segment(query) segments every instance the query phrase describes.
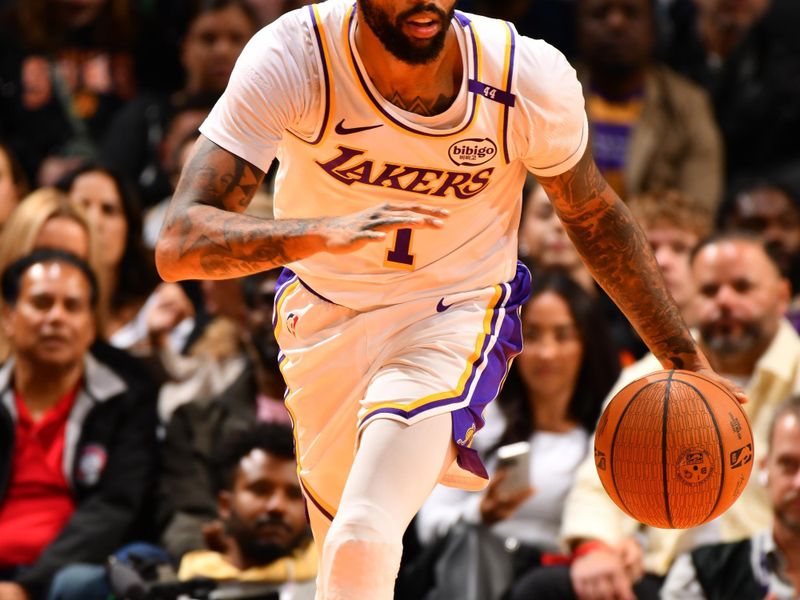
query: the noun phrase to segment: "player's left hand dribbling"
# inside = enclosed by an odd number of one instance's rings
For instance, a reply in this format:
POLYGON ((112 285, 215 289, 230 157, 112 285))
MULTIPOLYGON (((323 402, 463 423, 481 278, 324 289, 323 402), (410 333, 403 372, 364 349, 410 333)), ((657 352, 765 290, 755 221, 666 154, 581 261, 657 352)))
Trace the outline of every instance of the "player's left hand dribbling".
POLYGON ((697 373, 713 381, 728 391, 740 404, 744 404, 748 402, 746 394, 742 388, 733 382, 720 376, 716 372, 709 368, 702 368, 695 371, 697 373))

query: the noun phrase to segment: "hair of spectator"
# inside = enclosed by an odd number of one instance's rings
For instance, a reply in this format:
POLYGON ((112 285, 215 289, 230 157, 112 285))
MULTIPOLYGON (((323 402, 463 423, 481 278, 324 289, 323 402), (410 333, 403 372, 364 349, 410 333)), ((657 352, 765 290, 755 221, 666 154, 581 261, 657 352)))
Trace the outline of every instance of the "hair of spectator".
POLYGON ((61 217, 73 220, 85 230, 88 238, 92 239, 91 229, 82 211, 70 203, 66 195, 58 189, 45 187, 36 190, 21 200, 19 204, 11 214, 5 226, 5 232, 13 232, 0 236, 0 269, 17 259, 33 250, 35 241, 45 223, 52 219, 61 217))
MULTIPOLYGON (((180 160, 181 153, 187 144, 193 144, 201 135, 199 130, 195 129, 184 135, 176 146, 170 158, 173 165, 178 165, 180 160)), ((174 175, 180 175, 180 172, 176 166, 174 175)))
MULTIPOLYGON (((573 394, 568 407, 568 417, 590 432, 593 431, 600 414, 603 400, 617 379, 620 369, 618 353, 612 344, 609 328, 596 299, 565 273, 557 270, 537 271, 533 279, 530 299, 527 304, 546 292, 555 293, 565 301, 578 330, 583 349, 582 361, 573 394)), ((498 402, 506 416, 507 426, 496 447, 513 442, 527 440, 536 428, 524 384, 518 371, 519 362, 514 362, 511 368, 498 402)))
MULTIPOLYGON (((50 0, 25 0, 15 3, 16 18, 21 36, 28 50, 37 51, 55 51, 61 47, 68 32, 64 30, 55 18, 56 11, 52 9, 50 0)), ((101 8, 97 18, 87 29, 94 43, 110 50, 122 50, 129 49, 135 37, 135 21, 130 0, 107 0, 101 8)))
POLYGON ((744 230, 733 229, 731 230, 718 231, 700 240, 690 253, 690 263, 693 264, 698 254, 706 247, 710 245, 726 242, 746 242, 761 248, 765 255, 776 270, 780 276, 784 276, 778 259, 774 252, 767 247, 761 238, 756 233, 744 230))
MULTIPOLYGON (((657 25, 658 11, 657 0, 644 0, 643 4, 650 9, 650 14, 654 26, 657 25)), ((580 16, 580 10, 579 12, 580 5, 586 2, 586 0, 577 0, 575 3, 575 12, 576 16, 580 16)))
POLYGON ((2 274, 2 293, 3 301, 9 306, 14 306, 18 300, 21 289, 21 280, 25 273, 33 266, 37 264, 62 263, 74 266, 83 274, 90 288, 90 303, 92 307, 96 306, 98 299, 98 284, 94 273, 88 263, 71 253, 61 250, 49 248, 40 248, 13 262, 5 268, 2 274))
POLYGON ((188 33, 188 29, 195 20, 201 16, 210 12, 216 12, 224 10, 229 7, 235 7, 240 9, 251 23, 255 31, 261 26, 256 12, 249 3, 244 0, 200 0, 196 2, 196 9, 192 15, 186 33, 188 33))
POLYGON ((234 429, 224 436, 213 459, 214 469, 214 482, 216 491, 232 490, 234 484, 236 471, 242 459, 254 450, 259 449, 278 458, 288 460, 295 460, 295 455, 293 435, 291 428, 287 425, 272 423, 259 423, 250 427, 234 429))
POLYGON ((774 433, 777 423, 785 416, 791 414, 800 419, 800 394, 795 394, 782 402, 775 410, 771 419, 768 431, 768 452, 770 451, 773 443, 774 433))
POLYGON ((656 228, 660 226, 672 227, 695 234, 699 239, 706 238, 713 230, 713 222, 714 216, 706 204, 676 189, 667 189, 645 193, 632 197, 627 203, 634 217, 643 228, 656 228))
POLYGON ((88 162, 68 174, 57 183, 57 187, 68 194, 77 178, 84 174, 96 172, 104 174, 113 180, 121 199, 122 208, 127 225, 127 232, 124 252, 117 270, 117 285, 110 299, 110 307, 115 308, 123 306, 129 301, 143 298, 149 294, 158 282, 153 258, 144 245, 142 234, 142 209, 134 187, 117 171, 100 163, 88 162))
POLYGON ((27 176, 20 162, 14 153, 8 145, 0 141, 0 151, 6 158, 10 167, 10 173, 12 181, 17 189, 19 199, 21 199, 28 194, 30 188, 27 176))
POLYGON ((741 176, 730 185, 723 201, 720 205, 716 216, 717 226, 721 228, 727 227, 728 221, 734 216, 738 198, 744 194, 758 190, 773 189, 782 192, 792 203, 796 210, 800 211, 800 178, 793 164, 791 168, 783 167, 769 173, 756 176, 741 176))
POLYGON ((179 94, 175 96, 176 100, 171 115, 172 120, 178 114, 188 111, 210 111, 219 99, 221 93, 214 91, 202 91, 192 94, 179 94))

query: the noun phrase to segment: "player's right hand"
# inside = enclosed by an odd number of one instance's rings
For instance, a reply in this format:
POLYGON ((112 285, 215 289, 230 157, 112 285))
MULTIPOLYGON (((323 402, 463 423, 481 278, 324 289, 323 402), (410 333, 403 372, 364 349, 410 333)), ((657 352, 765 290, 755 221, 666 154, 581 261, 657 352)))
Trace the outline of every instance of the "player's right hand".
POLYGON ((321 218, 314 228, 316 234, 320 236, 323 246, 320 250, 335 253, 345 253, 357 250, 369 243, 385 240, 388 232, 406 228, 416 229, 427 228, 441 228, 444 224, 443 219, 450 215, 446 209, 421 204, 409 205, 398 205, 388 203, 355 213, 336 217, 321 218))
POLYGON ((621 552, 613 548, 599 548, 575 559, 570 568, 570 576, 574 592, 579 600, 636 600, 632 587, 632 582, 627 573, 621 552))

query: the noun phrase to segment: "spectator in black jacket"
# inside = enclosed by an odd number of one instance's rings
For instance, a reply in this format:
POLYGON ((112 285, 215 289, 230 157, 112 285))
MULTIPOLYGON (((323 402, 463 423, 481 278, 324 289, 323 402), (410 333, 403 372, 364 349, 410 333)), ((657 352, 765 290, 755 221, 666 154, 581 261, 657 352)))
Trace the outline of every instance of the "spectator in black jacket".
POLYGON ((86 263, 64 251, 41 249, 11 264, 2 275, 2 294, 5 305, 2 322, 11 343, 12 355, 0 370, 0 600, 37 600, 47 598, 52 577, 63 567, 73 562, 100 563, 129 539, 153 481, 156 450, 154 401, 131 389, 119 375, 88 353, 96 332, 92 309, 97 300, 97 283, 86 263))

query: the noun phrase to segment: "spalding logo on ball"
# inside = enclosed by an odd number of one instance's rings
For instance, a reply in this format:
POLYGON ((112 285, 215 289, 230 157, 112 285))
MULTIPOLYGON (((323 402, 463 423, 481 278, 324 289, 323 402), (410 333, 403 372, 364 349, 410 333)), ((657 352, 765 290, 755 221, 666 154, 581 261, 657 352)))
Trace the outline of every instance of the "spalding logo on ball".
POLYGON ((740 495, 749 479, 753 461, 753 441, 748 421, 738 401, 726 390, 710 379, 689 371, 658 371, 630 383, 614 396, 601 416, 595 437, 595 465, 606 492, 623 511, 640 522, 659 528, 688 528, 710 521, 728 509, 740 495))

